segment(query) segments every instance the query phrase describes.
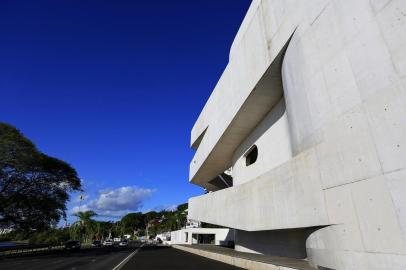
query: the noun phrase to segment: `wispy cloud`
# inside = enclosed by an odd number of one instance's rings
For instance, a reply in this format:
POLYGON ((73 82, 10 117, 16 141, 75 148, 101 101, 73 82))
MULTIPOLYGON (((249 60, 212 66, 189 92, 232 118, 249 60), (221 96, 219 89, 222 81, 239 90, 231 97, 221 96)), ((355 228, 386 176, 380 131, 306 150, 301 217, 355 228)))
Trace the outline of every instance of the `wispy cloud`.
POLYGON ((100 190, 97 198, 90 201, 81 206, 76 206, 72 208, 71 212, 74 213, 81 211, 94 210, 99 216, 114 217, 119 217, 131 212, 139 211, 143 204, 146 199, 150 198, 154 190, 152 189, 141 188, 133 186, 127 186, 114 189, 108 189, 100 190))

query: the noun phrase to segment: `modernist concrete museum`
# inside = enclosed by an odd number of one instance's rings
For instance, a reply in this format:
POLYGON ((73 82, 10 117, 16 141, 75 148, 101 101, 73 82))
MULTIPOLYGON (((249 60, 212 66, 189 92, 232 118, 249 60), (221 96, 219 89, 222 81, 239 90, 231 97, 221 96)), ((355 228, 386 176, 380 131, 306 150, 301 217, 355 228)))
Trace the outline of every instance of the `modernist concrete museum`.
POLYGON ((191 146, 197 151, 190 165, 190 181, 205 188, 209 193, 189 200, 189 218, 235 229, 235 249, 243 251, 307 259, 312 265, 321 269, 406 269, 406 0, 254 0, 232 44, 228 64, 191 131, 191 146))

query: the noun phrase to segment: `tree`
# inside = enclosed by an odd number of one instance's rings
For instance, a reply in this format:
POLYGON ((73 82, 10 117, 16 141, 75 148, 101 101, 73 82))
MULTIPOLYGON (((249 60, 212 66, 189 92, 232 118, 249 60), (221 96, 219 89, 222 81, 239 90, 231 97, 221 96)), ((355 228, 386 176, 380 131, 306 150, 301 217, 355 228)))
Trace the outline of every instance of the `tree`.
POLYGON ((176 217, 178 222, 178 229, 180 229, 186 226, 187 220, 187 215, 188 203, 185 203, 178 206, 175 212, 176 213, 176 217))
POLYGON ((81 190, 81 184, 76 171, 70 165, 65 162, 47 155, 39 151, 31 141, 25 137, 14 127, 8 124, 0 123, 0 225, 13 227, 25 230, 34 229, 45 229, 56 224, 62 217, 66 219, 66 203, 69 198, 69 192, 81 190))
MULTIPOLYGON (((92 218, 98 215, 93 211, 89 210, 90 211, 78 212, 73 215, 79 218, 78 225, 80 232, 80 236, 81 240, 89 241, 94 238, 95 238, 98 233, 97 222, 95 222, 92 218), (82 238, 87 238, 85 239, 82 238)), ((76 228, 74 228, 74 229, 76 233, 76 228)))
POLYGON ((185 203, 178 205, 176 209, 176 211, 181 212, 186 212, 188 208, 188 203, 185 203))
POLYGON ((73 215, 79 218, 79 220, 80 224, 85 226, 86 225, 90 223, 93 219, 92 218, 98 215, 93 211, 89 210, 90 211, 78 212, 74 214, 73 215))
POLYGON ((50 229, 42 231, 31 233, 29 237, 29 243, 32 244, 42 244, 55 245, 59 245, 69 240, 70 238, 69 229, 67 228, 50 228, 50 229))
POLYGON ((150 211, 144 214, 144 220, 145 224, 147 224, 152 221, 156 219, 159 219, 161 216, 161 214, 155 211, 150 211))
POLYGON ((144 220, 144 216, 141 212, 138 212, 134 213, 130 213, 124 216, 121 220, 121 224, 123 233, 127 234, 131 234, 141 229, 144 229, 146 225, 144 220))

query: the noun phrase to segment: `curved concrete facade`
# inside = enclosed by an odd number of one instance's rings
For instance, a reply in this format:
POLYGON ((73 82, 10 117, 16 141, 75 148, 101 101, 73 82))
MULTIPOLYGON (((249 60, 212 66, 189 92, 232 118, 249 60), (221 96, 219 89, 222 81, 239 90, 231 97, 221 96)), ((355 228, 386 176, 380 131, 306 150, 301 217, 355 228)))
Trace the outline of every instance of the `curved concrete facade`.
POLYGON ((288 118, 285 105, 285 100, 282 98, 253 131, 241 144, 234 152, 232 164, 232 173, 234 185, 240 184, 259 176, 272 168, 274 168, 292 158, 292 152, 290 139, 288 118), (257 147, 258 151, 257 161, 250 166, 246 166, 246 157, 247 153, 254 144, 257 147))
POLYGON ((231 47, 229 63, 193 128, 191 142, 196 151, 190 167, 190 181, 212 191, 209 181, 231 167, 235 186, 189 199, 189 218, 236 229, 236 248, 245 251, 296 257, 307 256, 312 265, 333 269, 406 269, 406 35, 406 1, 402 0, 258 0, 254 0, 231 47), (247 162, 247 156, 254 145, 259 149, 255 162, 247 162))

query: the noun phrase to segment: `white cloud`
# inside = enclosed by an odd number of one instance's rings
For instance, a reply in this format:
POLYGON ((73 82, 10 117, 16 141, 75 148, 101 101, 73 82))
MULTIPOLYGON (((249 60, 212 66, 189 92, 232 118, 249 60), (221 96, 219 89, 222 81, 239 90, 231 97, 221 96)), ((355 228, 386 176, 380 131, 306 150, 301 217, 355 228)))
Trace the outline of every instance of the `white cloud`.
POLYGON ((134 212, 139 210, 142 206, 144 201, 150 197, 155 190, 135 187, 127 186, 125 187, 121 187, 116 189, 104 190, 99 191, 99 195, 97 199, 91 200, 89 203, 82 205, 79 210, 79 206, 73 207, 71 212, 75 213, 79 211, 84 211, 91 210, 95 211, 98 215, 112 217, 118 217, 126 214, 130 212, 134 212))
POLYGON ((177 209, 178 205, 159 205, 153 208, 150 208, 143 211, 144 214, 152 211, 156 211, 157 212, 162 211, 166 210, 164 211, 169 211, 173 212, 177 209))
POLYGON ((177 210, 177 207, 179 206, 175 205, 172 205, 168 206, 164 209, 167 211, 172 211, 172 212, 177 210))
POLYGON ((72 208, 71 213, 73 214, 79 212, 83 212, 91 210, 87 205, 83 205, 81 206, 76 206, 72 208))
POLYGON ((153 211, 164 211, 162 210, 168 211, 172 211, 172 212, 176 210, 177 209, 177 205, 161 205, 160 206, 156 206, 154 209, 153 207, 153 211))

